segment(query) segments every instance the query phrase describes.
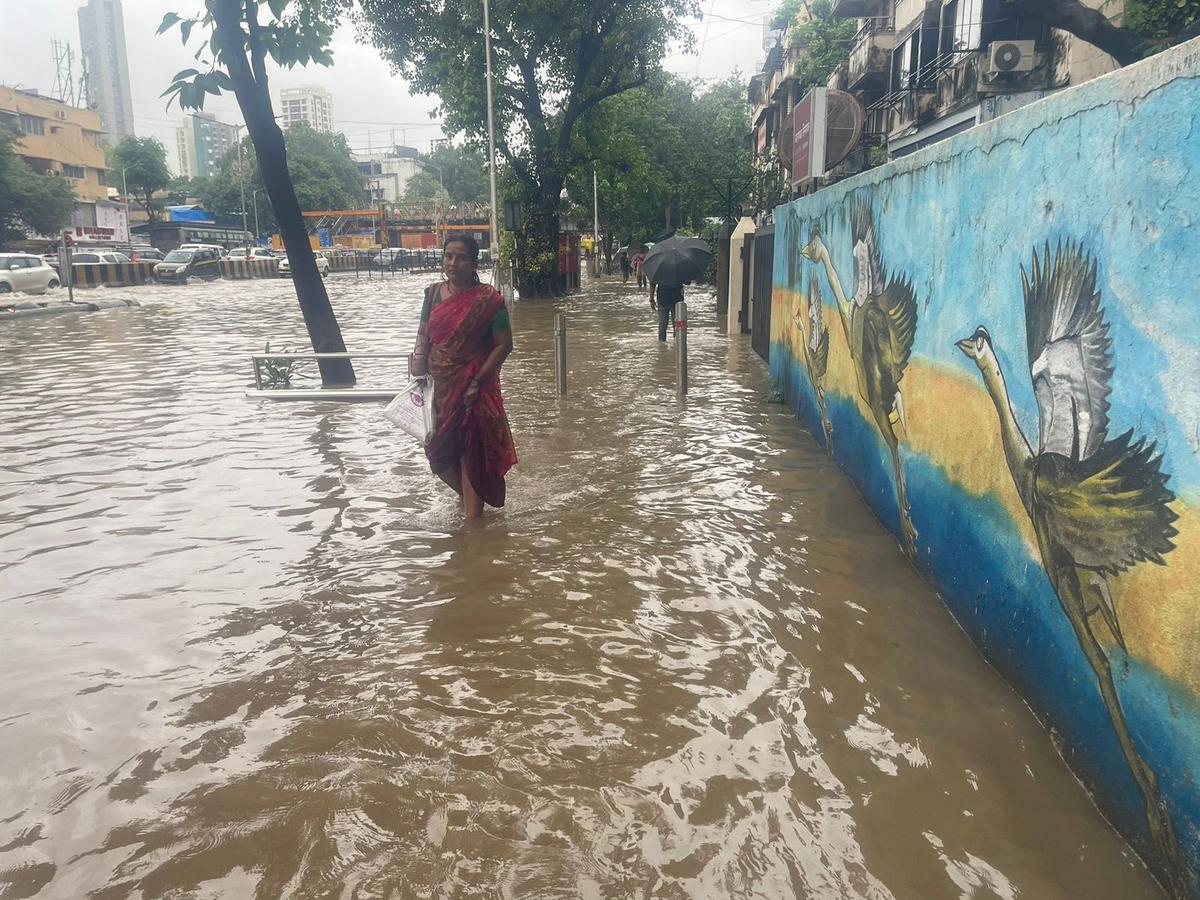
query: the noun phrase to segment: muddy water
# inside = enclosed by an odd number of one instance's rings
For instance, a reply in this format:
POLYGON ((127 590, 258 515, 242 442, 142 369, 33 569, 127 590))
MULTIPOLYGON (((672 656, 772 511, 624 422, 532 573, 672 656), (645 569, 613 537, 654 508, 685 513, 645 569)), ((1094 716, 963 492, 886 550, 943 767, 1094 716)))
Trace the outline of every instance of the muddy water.
MULTIPOLYGON (((139 291, 145 308, 12 324, 2 335, 0 512, 0 897, 603 897, 1128 898, 1158 895, 1142 867, 1099 817, 1026 710, 990 672, 844 480, 781 408, 765 404, 765 375, 744 341, 715 335, 711 297, 692 307, 692 399, 675 406, 672 357, 654 342, 650 309, 634 296, 596 290, 570 302, 571 395, 560 403, 553 391, 550 306, 520 305, 513 314, 518 349, 504 375, 521 464, 510 483, 511 505, 475 530, 463 530, 450 497, 429 478, 421 456, 367 405, 264 405, 243 398, 248 354, 265 342, 302 344, 303 333, 286 283, 139 291)), ((352 347, 385 350, 411 345, 421 278, 366 282, 334 278, 329 285, 352 347)), ((363 386, 396 383, 382 363, 359 372, 363 386)))

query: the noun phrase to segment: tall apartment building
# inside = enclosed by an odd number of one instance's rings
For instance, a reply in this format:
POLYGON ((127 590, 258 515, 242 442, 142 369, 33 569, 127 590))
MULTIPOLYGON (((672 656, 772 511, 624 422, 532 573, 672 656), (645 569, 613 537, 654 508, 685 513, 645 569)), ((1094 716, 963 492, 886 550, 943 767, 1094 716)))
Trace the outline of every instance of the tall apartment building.
MULTIPOLYGON (((14 128, 22 134, 15 151, 38 174, 64 178, 70 183, 77 199, 72 221, 80 237, 127 241, 128 235, 123 204, 110 202, 105 156, 102 147, 102 128, 100 116, 95 111, 74 107, 32 91, 0 86, 0 123, 14 128)), ((120 186, 120 172, 115 177, 116 186, 120 186)))
POLYGON ((182 125, 176 129, 176 142, 180 175, 191 178, 211 176, 217 172, 220 159, 237 144, 237 129, 233 126, 220 122, 211 114, 200 113, 187 116, 182 125))
POLYGON ((285 89, 280 92, 280 119, 285 129, 302 122, 321 132, 333 132, 333 107, 331 94, 323 88, 312 86, 306 87, 285 89))
POLYGON ((89 100, 99 112, 104 132, 113 144, 135 132, 121 0, 90 0, 78 12, 81 46, 87 67, 89 100))

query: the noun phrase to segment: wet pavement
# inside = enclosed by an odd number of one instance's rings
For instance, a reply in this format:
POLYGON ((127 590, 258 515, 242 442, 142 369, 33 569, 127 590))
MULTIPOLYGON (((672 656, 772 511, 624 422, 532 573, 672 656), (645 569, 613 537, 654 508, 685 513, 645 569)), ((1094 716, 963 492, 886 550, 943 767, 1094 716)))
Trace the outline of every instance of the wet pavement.
MULTIPOLYGON (((649 305, 618 285, 591 289, 557 307, 569 315, 570 395, 554 394, 550 304, 518 304, 512 312, 517 351, 504 369, 505 396, 522 462, 509 482, 509 508, 463 529, 452 496, 429 475, 419 450, 383 420, 379 404, 269 404, 245 398, 251 351, 306 341, 288 282, 246 282, 105 292, 140 299, 142 308, 8 323, 2 332, 0 510, 0 897, 203 898, 613 897, 1126 898, 1161 896, 1141 864, 1096 812, 1026 708, 984 663, 850 486, 784 409, 767 403, 766 371, 743 338, 717 335, 711 295, 691 304, 691 398, 675 404, 673 355, 656 343, 649 305)), ((349 345, 358 350, 408 351, 426 275, 369 281, 333 276, 328 284, 349 345)), ((383 362, 360 366, 361 387, 396 385, 403 373, 383 362)))

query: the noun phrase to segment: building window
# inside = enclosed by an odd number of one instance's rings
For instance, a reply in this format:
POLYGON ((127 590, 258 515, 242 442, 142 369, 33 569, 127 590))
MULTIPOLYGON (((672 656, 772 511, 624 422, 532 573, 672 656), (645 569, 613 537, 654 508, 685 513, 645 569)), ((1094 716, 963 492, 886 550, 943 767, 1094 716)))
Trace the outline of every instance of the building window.
POLYGON ((28 135, 44 135, 44 119, 26 114, 21 114, 19 117, 20 127, 21 131, 28 135))
POLYGON ((86 176, 86 170, 82 167, 63 163, 62 169, 63 175, 68 178, 83 180, 86 176))
POLYGON ((953 0, 952 9, 946 10, 947 22, 953 16, 953 27, 952 50, 957 51, 972 51, 980 49, 983 26, 983 0, 953 0))

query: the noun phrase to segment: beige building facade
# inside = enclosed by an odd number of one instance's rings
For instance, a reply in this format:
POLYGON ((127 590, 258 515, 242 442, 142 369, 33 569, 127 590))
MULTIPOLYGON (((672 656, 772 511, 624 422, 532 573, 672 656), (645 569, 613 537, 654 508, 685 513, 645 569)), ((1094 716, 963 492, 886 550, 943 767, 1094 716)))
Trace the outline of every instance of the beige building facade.
POLYGON ((94 202, 108 198, 105 156, 101 144, 103 132, 100 117, 97 112, 70 106, 54 99, 23 90, 0 86, 0 122, 16 128, 22 134, 17 151, 36 173, 68 178, 80 202, 94 202))
POLYGON ((28 91, 0 85, 0 122, 17 130, 21 136, 16 151, 37 174, 65 178, 70 182, 76 197, 76 205, 71 220, 74 235, 79 242, 96 241, 119 242, 129 238, 125 205, 110 200, 105 154, 102 148, 103 133, 100 115, 95 111, 74 107, 57 100, 28 91))

